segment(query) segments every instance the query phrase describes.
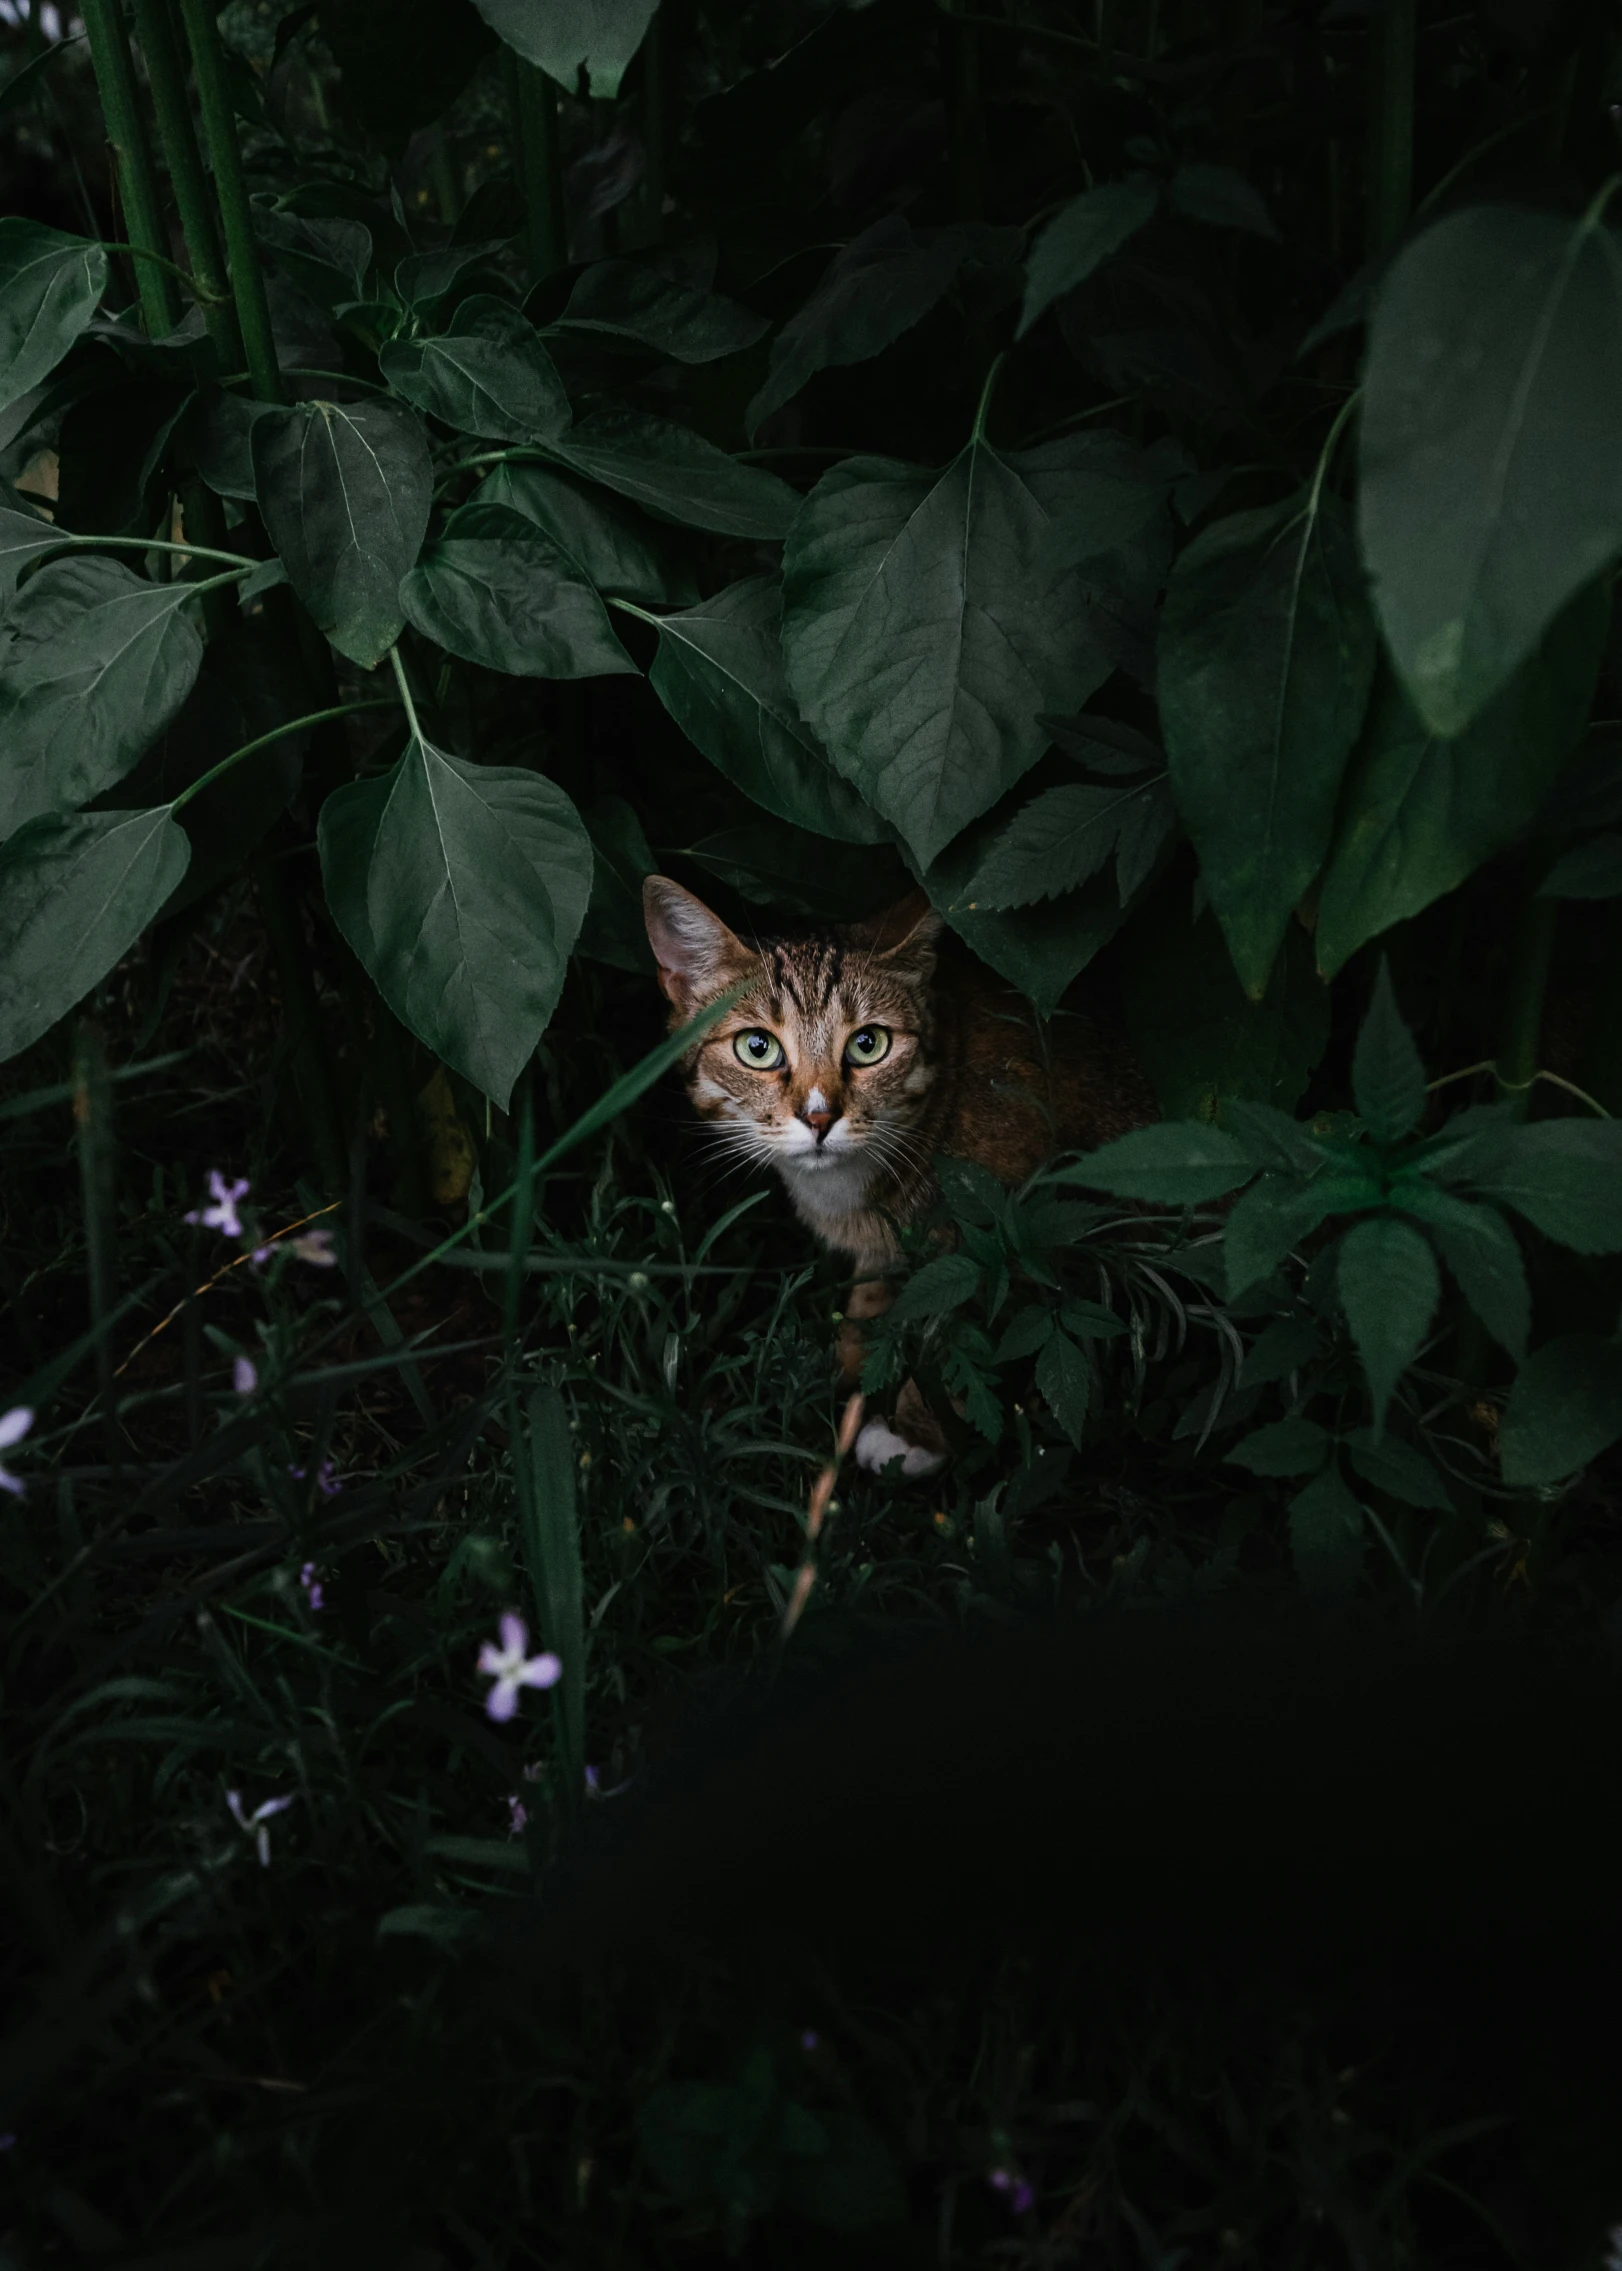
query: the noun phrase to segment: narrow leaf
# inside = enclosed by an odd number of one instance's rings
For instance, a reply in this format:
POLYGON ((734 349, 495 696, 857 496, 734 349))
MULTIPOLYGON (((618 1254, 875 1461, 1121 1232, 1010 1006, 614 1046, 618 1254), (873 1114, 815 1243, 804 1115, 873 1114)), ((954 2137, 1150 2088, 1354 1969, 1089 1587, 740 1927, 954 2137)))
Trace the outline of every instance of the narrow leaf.
POLYGON ((1431 1246, 1419 1232, 1393 1217, 1380 1217, 1354 1226, 1341 1241, 1337 1257, 1337 1287, 1371 1392, 1375 1438, 1380 1438, 1390 1397, 1400 1377, 1417 1356, 1428 1333, 1440 1293, 1439 1271, 1431 1246))
POLYGON ((1513 1230, 1495 1208, 1469 1203, 1419 1176, 1399 1179, 1391 1190, 1392 1203, 1427 1227, 1470 1308, 1496 1340, 1517 1360, 1524 1355, 1531 1320, 1531 1297, 1524 1263, 1513 1230))
POLYGON ((1427 1090, 1424 1065, 1410 1031, 1397 1008, 1387 960, 1382 956, 1368 1013, 1361 1026, 1355 1047, 1352 1072, 1353 1092, 1358 1111, 1376 1141, 1394 1145, 1414 1130, 1425 1108, 1427 1090))
POLYGON ((1355 1589, 1362 1566, 1365 1526, 1362 1508, 1333 1463, 1291 1500, 1289 1514, 1292 1556, 1299 1579, 1307 1593, 1327 1608, 1343 1604, 1355 1589))
POLYGON ((1086 280, 1153 216, 1160 198, 1157 185, 1145 176, 1130 181, 1101 185, 1078 196, 1047 223, 1033 243, 1028 263, 1026 289, 1017 336, 1023 337, 1053 301, 1086 280))

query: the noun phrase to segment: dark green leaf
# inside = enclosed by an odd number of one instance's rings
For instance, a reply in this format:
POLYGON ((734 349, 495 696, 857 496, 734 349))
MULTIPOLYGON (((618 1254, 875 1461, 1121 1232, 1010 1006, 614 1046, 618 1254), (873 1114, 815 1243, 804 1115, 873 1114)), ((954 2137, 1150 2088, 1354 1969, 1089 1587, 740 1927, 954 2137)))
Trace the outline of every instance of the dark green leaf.
POLYGON ((1409 1225, 1388 1216, 1358 1223, 1342 1238, 1337 1255, 1337 1287, 1371 1392, 1375 1437, 1381 1434, 1388 1402, 1399 1378, 1417 1356, 1430 1329, 1440 1292, 1439 1270, 1429 1242, 1409 1225))
POLYGON ((1288 1113, 1262 1101, 1232 1095, 1222 1100, 1220 1122, 1247 1147, 1258 1164, 1305 1178, 1315 1177, 1334 1156, 1309 1125, 1301 1124, 1288 1113))
POLYGON ((1036 1355, 1046 1344, 1056 1325, 1056 1320, 1051 1309, 1036 1305, 1028 1305, 1017 1312, 1003 1332, 996 1349, 996 1359, 999 1364, 1019 1361, 1036 1355))
POLYGON ((299 596, 340 654, 369 669, 398 637, 404 618, 398 599, 400 582, 415 561, 428 523, 433 474, 421 421, 402 406, 382 400, 346 405, 318 402, 263 412, 254 423, 251 445, 257 496, 268 532, 299 596))
POLYGON ((663 520, 747 539, 772 542, 785 536, 799 506, 798 494, 774 475, 740 463, 687 428, 629 409, 602 409, 547 445, 549 457, 629 498, 663 520))
POLYGON ((1017 335, 1022 338, 1052 302, 1084 281, 1154 216, 1159 196, 1157 185, 1146 176, 1125 182, 1108 184, 1086 191, 1060 210, 1035 239, 1029 256, 1025 296, 1017 335))
POLYGON ((38 813, 78 807, 122 778, 180 707, 196 678, 204 650, 186 610, 195 594, 187 584, 153 585, 106 558, 78 556, 46 564, 17 596, 0 631, 0 838, 38 813))
POLYGON ((631 340, 684 363, 702 364, 739 351, 759 340, 768 328, 767 319, 720 295, 695 289, 636 261, 613 259, 594 262, 578 277, 563 313, 549 329, 607 335, 631 340))
POLYGON ((1517 1360, 1524 1354, 1530 1326, 1531 1300, 1524 1263, 1513 1231, 1496 1209, 1467 1202, 1418 1176, 1397 1179, 1391 1191, 1392 1203, 1427 1226, 1471 1309, 1498 1342, 1517 1360))
POLYGON ((533 1389, 525 1404, 527 1446, 514 1445, 516 1458, 528 1457, 527 1487, 521 1491, 525 1554, 538 1617, 540 1643, 560 1658, 564 1669, 555 1694, 562 1718, 562 1748, 571 1775, 580 1776, 584 1767, 585 1635, 582 1562, 576 1489, 577 1458, 566 1405, 555 1387, 533 1389))
POLYGON ((1290 1502, 1290 1538, 1296 1572, 1305 1590, 1325 1607, 1343 1603, 1355 1588, 1361 1568, 1364 1544, 1364 1518, 1362 1508, 1335 1465, 1330 1465, 1290 1502))
POLYGON ((1594 586, 1558 617, 1537 651, 1455 740, 1440 739, 1427 728, 1388 670, 1382 670, 1360 746, 1350 768, 1320 898, 1316 935, 1319 967, 1332 976, 1365 940, 1427 906, 1512 842, 1532 819, 1564 767, 1583 729, 1609 620, 1609 594, 1594 586))
POLYGON ((852 2106, 838 2104, 814 2118, 817 2150, 796 2152, 785 2128, 784 2151, 789 2157, 785 2168, 783 2198, 811 2222, 838 2233, 859 2233, 904 2222, 908 2208, 907 2190, 891 2153, 881 2136, 852 2106))
POLYGON ((1277 242, 1279 233, 1259 192, 1231 167, 1194 161, 1180 166, 1171 179, 1167 196, 1171 210, 1181 217, 1216 226, 1229 227, 1277 242))
POLYGON ((191 853, 187 837, 165 807, 152 811, 41 816, 0 845, 0 1060, 9 1059, 31 1044, 98 984, 130 949, 181 880, 191 853))
POLYGON ((1074 1166, 1063 1169, 1057 1179, 1108 1192, 1122 1198, 1169 1205, 1205 1203, 1235 1190, 1255 1173, 1255 1164, 1246 1147, 1224 1131, 1199 1122, 1183 1121, 1138 1129, 1092 1152, 1074 1166))
POLYGON ((1059 896, 1080 887, 1126 843, 1132 865, 1118 885, 1123 905, 1143 879, 1176 820, 1163 773, 1100 786, 1069 783, 1045 791, 1021 808, 992 835, 964 888, 968 907, 999 911, 1059 896))
POLYGON ((1092 1385, 1091 1365, 1083 1349, 1056 1325, 1038 1356, 1035 1375, 1036 1387, 1066 1435, 1079 1448, 1083 1439, 1092 1385))
POLYGON ((981 960, 1027 997, 1043 1018, 1052 1015, 1072 981, 1119 930, 1125 918, 1115 878, 1101 876, 1060 900, 999 913, 975 905, 970 885, 983 845, 996 831, 989 825, 968 830, 920 877, 936 909, 981 960))
POLYGON ((658 866, 633 807, 622 797, 607 795, 581 813, 594 851, 592 890, 588 912, 578 940, 580 953, 639 974, 652 975, 655 965, 643 916, 642 883, 658 866))
POLYGON ((1352 1067, 1353 1094, 1359 1114, 1378 1143, 1395 1144, 1415 1130, 1426 1106, 1426 1071, 1412 1036, 1397 1006, 1386 959, 1382 955, 1368 1012, 1359 1030, 1352 1067))
POLYGON ((1622 895, 1622 833, 1604 833, 1569 851, 1554 863, 1540 888, 1540 896, 1554 898, 1601 899, 1622 895))
POLYGON ((1201 870, 1242 983, 1258 999, 1266 986, 1292 911, 1313 880, 1329 845, 1341 775, 1364 715, 1376 649, 1357 556, 1340 510, 1332 499, 1303 497, 1284 507, 1234 516, 1208 528, 1179 560, 1168 591, 1160 646, 1159 695, 1173 790, 1200 859, 1201 870))
POLYGON ((1580 1253, 1606 1253, 1622 1250, 1622 1120, 1566 1119, 1490 1129, 1463 1155, 1456 1168, 1482 1196, 1515 1209, 1547 1236, 1580 1253))
POLYGON ((579 579, 572 562, 532 522, 502 506, 476 500, 457 511, 400 586, 400 604, 411 625, 451 653, 497 671, 533 677, 573 680, 635 670, 617 638, 604 604, 590 584, 579 579))
POLYGON ((804 716, 838 766, 926 864, 1037 762, 1048 742, 1037 713, 1077 707, 1107 674, 1110 663, 1078 612, 1071 580, 1055 566, 1057 534, 1051 517, 1005 460, 977 439, 940 476, 880 459, 853 459, 823 478, 797 517, 786 548, 783 641, 791 684, 804 716))
POLYGON ((1289 1476, 1318 1473, 1329 1456, 1331 1437, 1321 1425, 1301 1417, 1290 1417, 1263 1427, 1242 1438, 1226 1455, 1227 1461, 1264 1476, 1289 1476))
POLYGON ((435 249, 405 256, 395 268, 393 282, 398 297, 419 317, 447 295, 469 270, 490 260, 503 249, 499 241, 453 241, 435 249))
POLYGON ((622 76, 640 46, 658 0, 474 0, 480 13, 505 43, 527 61, 538 66, 570 94, 575 93, 582 70, 586 73, 591 97, 611 101, 618 93, 622 76))
POLYGON ((755 902, 822 921, 853 921, 874 914, 905 891, 905 875, 893 853, 885 846, 838 844, 763 812, 751 821, 713 833, 688 848, 685 855, 755 902))
POLYGON ((644 604, 687 604, 697 601, 698 590, 689 570, 677 558, 671 533, 595 485, 558 469, 529 464, 503 463, 494 467, 475 493, 473 501, 504 505, 532 522, 568 556, 580 578, 603 593, 623 596, 644 604))
POLYGON ((942 1315, 970 1299, 978 1289, 981 1273, 979 1265, 965 1254, 947 1254, 925 1264, 903 1285, 888 1315, 896 1322, 927 1319, 942 1315))
POLYGON ((1252 1098, 1287 1110, 1296 1103, 1323 1054, 1329 1035, 1329 993, 1314 975, 1311 946, 1299 925, 1291 924, 1261 1000, 1253 1002, 1239 984, 1214 917, 1208 911, 1194 924, 1167 926, 1144 937, 1126 978, 1125 1005, 1132 1044, 1167 1118, 1214 1118, 1224 1098, 1252 1098))
POLYGON ((107 281, 107 258, 100 246, 31 220, 10 216, 0 220, 0 410, 23 397, 55 368, 93 318, 107 281))
POLYGON ((1229 1298, 1234 1301, 1270 1274, 1300 1243, 1334 1214, 1364 1211, 1381 1202, 1381 1185, 1371 1177, 1358 1175, 1322 1175, 1305 1187, 1294 1177, 1268 1173, 1236 1203, 1225 1224, 1223 1241, 1229 1298))
POLYGON ((778 817, 822 836, 857 843, 886 842, 889 832, 833 767, 799 716, 787 683, 779 641, 782 589, 775 579, 760 577, 732 586, 688 611, 659 618, 659 648, 649 676, 653 688, 683 733, 737 788, 778 817))
POLYGON ((16 591, 20 577, 44 554, 63 545, 62 532, 31 511, 0 508, 0 612, 16 591))
POLYGON ((513 1083, 546 1027, 563 982, 565 960, 585 914, 591 883, 591 842, 569 798, 541 775, 519 769, 470 765, 415 737, 388 775, 339 788, 322 805, 318 831, 324 884, 335 921, 396 1015, 434 1053, 505 1110, 513 1083))
POLYGON ((1238 1385, 1243 1388, 1268 1384, 1289 1377, 1322 1352, 1322 1336, 1316 1320, 1304 1317, 1292 1316, 1277 1318, 1267 1325, 1247 1353, 1238 1373, 1238 1385))
POLYGON ((418 409, 467 434, 512 443, 543 441, 561 434, 571 424, 572 412, 563 384, 537 332, 515 307, 491 295, 474 295, 458 304, 447 331, 431 338, 398 339, 381 350, 380 369, 392 387, 418 409))
MULTIPOLYGON (((1092 563, 1091 577, 1082 579, 1085 591, 1098 579, 1107 587, 1123 582, 1122 551, 1165 526, 1164 502, 1170 482, 1184 462, 1166 445, 1142 452, 1121 436, 1107 429, 1080 432, 1011 454, 1006 461, 1051 521, 1053 557, 1063 566, 1092 563)), ((1097 720, 1097 727, 1109 733, 1109 721, 1097 720)), ((1156 588, 1166 563, 1162 560, 1155 578, 1156 588)))
POLYGON ((1594 206, 1584 217, 1498 204, 1452 213, 1398 254, 1379 294, 1371 327, 1361 422, 1360 530, 1377 612, 1398 671, 1427 726, 1439 735, 1461 733, 1534 648, 1557 612, 1615 559, 1622 542, 1622 457, 1615 440, 1616 370, 1622 366, 1622 249, 1594 206))
POLYGON ((1353 1467, 1366 1482, 1411 1507, 1448 1512, 1453 1504, 1444 1478, 1431 1459, 1415 1447, 1389 1434, 1377 1438, 1369 1428, 1356 1429, 1344 1439, 1353 1467))
POLYGON ((891 213, 858 236, 837 254, 810 296, 785 323, 773 345, 767 378, 748 406, 744 419, 751 434, 770 416, 791 400, 821 368, 856 364, 878 354, 922 318, 943 295, 968 256, 973 237, 968 230, 948 227, 920 241, 903 215, 891 213))
POLYGON ((1503 1480, 1516 1487, 1557 1483, 1599 1455, 1622 1436, 1622 1345, 1587 1334, 1570 1334, 1549 1342, 1529 1356, 1517 1375, 1498 1437, 1503 1480))

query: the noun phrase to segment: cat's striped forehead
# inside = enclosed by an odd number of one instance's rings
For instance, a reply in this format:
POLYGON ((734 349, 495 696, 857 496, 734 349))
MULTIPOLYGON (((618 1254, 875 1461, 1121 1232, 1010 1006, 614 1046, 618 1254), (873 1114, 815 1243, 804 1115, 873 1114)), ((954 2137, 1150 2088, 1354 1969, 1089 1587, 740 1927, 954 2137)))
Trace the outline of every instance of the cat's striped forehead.
POLYGON ((848 945, 834 933, 761 943, 751 958, 758 971, 758 982, 738 1005, 737 1016, 758 1015, 779 1030, 799 1029, 809 1038, 829 1039, 853 1022, 872 1019, 911 1026, 917 988, 865 948, 848 945))

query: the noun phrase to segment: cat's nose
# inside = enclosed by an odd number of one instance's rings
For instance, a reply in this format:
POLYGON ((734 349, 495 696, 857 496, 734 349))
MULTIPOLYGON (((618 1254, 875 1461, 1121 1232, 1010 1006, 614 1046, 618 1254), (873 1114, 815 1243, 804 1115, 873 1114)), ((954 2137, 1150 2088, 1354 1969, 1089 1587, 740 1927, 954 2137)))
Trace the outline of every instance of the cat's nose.
POLYGON ((825 1137, 838 1116, 834 1111, 823 1108, 814 1110, 804 1110, 799 1115, 803 1122, 811 1128, 820 1143, 825 1137))

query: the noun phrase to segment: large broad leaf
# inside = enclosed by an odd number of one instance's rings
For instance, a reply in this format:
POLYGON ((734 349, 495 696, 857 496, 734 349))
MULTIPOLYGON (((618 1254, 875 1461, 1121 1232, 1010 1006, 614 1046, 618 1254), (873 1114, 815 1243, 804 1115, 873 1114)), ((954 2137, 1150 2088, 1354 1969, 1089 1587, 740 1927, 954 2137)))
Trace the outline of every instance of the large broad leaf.
POLYGON ((796 519, 785 554, 784 645, 790 681, 802 712, 841 770, 927 864, 1034 765, 1049 741, 1038 714, 1076 709, 1108 674, 1110 662, 1088 624, 1063 558, 1055 520, 1012 465, 978 437, 939 475, 883 459, 854 459, 823 478, 796 519))
POLYGON ((1329 844, 1341 776, 1366 706, 1375 657, 1374 636, 1352 540, 1334 500, 1303 495, 1290 505, 1226 518, 1202 534, 1178 563, 1168 591, 1160 644, 1159 697, 1173 788, 1242 984, 1257 999, 1266 986, 1291 912, 1315 877, 1329 844))
POLYGON ((948 227, 920 240, 904 216, 890 213, 840 250, 807 300, 785 323, 773 345, 767 378, 748 406, 745 423, 751 433, 795 396, 821 368, 856 364, 880 353, 921 319, 941 298, 970 254, 975 240, 970 230, 948 227))
POLYGON ((1381 290, 1371 329, 1361 426, 1360 530, 1380 623, 1399 672, 1425 724, 1437 734, 1459 735, 1525 659, 1559 609, 1622 550, 1622 427, 1617 418, 1617 372, 1622 366, 1622 245, 1593 209, 1579 221, 1551 212, 1490 205, 1452 214, 1401 252, 1381 290))
POLYGON ((196 594, 187 584, 153 585, 106 558, 77 557, 46 564, 17 597, 0 632, 0 838, 37 814, 73 809, 121 779, 179 709, 196 677, 204 650, 186 609, 196 594))
POLYGON ((251 445, 257 497, 268 531, 297 592, 339 653, 366 668, 375 665, 398 635, 404 620, 398 597, 401 579, 414 563, 427 527, 433 480, 426 436, 418 418, 400 404, 370 400, 360 404, 312 403, 264 412, 253 424, 251 445))
POLYGON ((800 503, 797 493, 777 477, 738 462, 689 429, 632 409, 600 410, 548 445, 547 455, 641 505, 660 519, 747 539, 771 541, 784 537, 800 503))
POLYGON ((36 560, 53 549, 59 550, 63 543, 63 534, 35 513, 0 507, 0 605, 8 602, 17 589, 19 579, 36 560))
POLYGON ((684 604, 698 600, 698 588, 669 531, 596 485, 551 466, 505 462, 494 467, 475 493, 475 501, 504 505, 532 522, 568 557, 576 573, 598 590, 645 603, 684 604))
POLYGON ((40 816, 0 846, 0 1061, 26 1048, 87 994, 126 954, 183 877, 191 851, 187 837, 165 807, 150 811, 40 816))
POLYGON ((888 830, 832 765, 800 718, 788 686, 779 643, 781 586, 764 576, 735 585, 693 608, 658 619, 659 646, 649 677, 656 693, 685 735, 738 789, 780 818, 820 835, 857 844, 887 841, 888 830))
POLYGON ((598 592, 579 576, 568 556, 529 520, 503 506, 475 500, 457 511, 400 587, 400 604, 412 625, 453 654, 495 670, 525 676, 571 680, 636 669, 617 638, 598 592))
POLYGON ((1379 1438, 1390 1397, 1401 1375, 1420 1353, 1440 1295, 1440 1273, 1431 1247, 1418 1231, 1393 1217, 1381 1216, 1355 1225, 1343 1238, 1337 1252, 1336 1284, 1370 1389, 1374 1432, 1379 1438))
POLYGON ((613 259, 595 262, 578 277, 564 311, 548 330, 583 332, 628 340, 685 363, 704 364, 753 345, 768 329, 767 319, 723 296, 695 288, 640 262, 613 259))
POLYGON ((1622 1345, 1590 1335, 1563 1335, 1537 1350, 1520 1369, 1501 1425, 1499 1448, 1503 1479, 1512 1485, 1533 1486, 1556 1482, 1576 1471, 1622 1437, 1622 1345))
POLYGON ((1081 283, 1154 216, 1159 200, 1158 185, 1145 176, 1128 182, 1103 185, 1083 193, 1068 204, 1044 227, 1032 246, 1018 334, 1022 338, 1052 302, 1081 283))
POLYGON ((479 294, 460 302, 445 332, 429 339, 400 339, 383 348, 378 363, 389 384, 410 403, 460 431, 485 438, 516 443, 545 440, 565 431, 573 416, 564 386, 536 330, 516 308, 490 294, 479 294))
POLYGON ((50 374, 92 319, 107 282, 107 255, 99 245, 16 216, 0 219, 0 410, 11 405, 50 374))
POLYGON ((1430 904, 1515 840, 1543 802, 1583 731, 1610 615, 1609 594, 1595 585, 1554 622, 1540 648, 1456 739, 1434 735, 1391 674, 1382 670, 1360 746, 1349 772, 1319 903, 1316 939, 1319 967, 1331 977, 1365 941, 1430 904))
POLYGON ((471 765, 414 736, 389 774, 336 790, 322 806, 318 834, 327 901, 340 928, 394 1013, 434 1053, 505 1110, 514 1082, 545 1028, 562 987, 566 957, 586 912, 593 870, 590 840, 571 801, 547 779, 526 770, 471 765))
MULTIPOLYGON (((1012 454, 1008 461, 1051 520, 1057 557, 1064 565, 1091 562, 1087 588, 1098 582, 1125 591, 1134 581, 1135 555, 1146 535, 1162 529, 1166 492, 1187 466, 1172 444, 1142 452, 1113 430, 1076 433, 1012 454)), ((1165 568, 1159 543, 1148 546, 1160 574, 1165 568)))
POLYGON ((474 0, 482 17, 517 54, 544 70, 569 93, 575 93, 581 70, 587 72, 591 97, 610 101, 618 94, 621 78, 642 42, 658 0, 474 0))
POLYGON ((1330 1024, 1329 990, 1314 976, 1310 944, 1298 925, 1291 924, 1261 1000, 1252 1000, 1238 983, 1213 916, 1208 911, 1194 924, 1164 929, 1144 941, 1125 981, 1125 1009, 1132 1044, 1167 1119, 1214 1119, 1224 1098, 1252 1099, 1288 1112, 1297 1102, 1328 1044, 1330 1024))

